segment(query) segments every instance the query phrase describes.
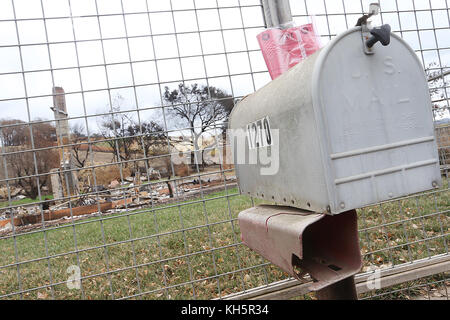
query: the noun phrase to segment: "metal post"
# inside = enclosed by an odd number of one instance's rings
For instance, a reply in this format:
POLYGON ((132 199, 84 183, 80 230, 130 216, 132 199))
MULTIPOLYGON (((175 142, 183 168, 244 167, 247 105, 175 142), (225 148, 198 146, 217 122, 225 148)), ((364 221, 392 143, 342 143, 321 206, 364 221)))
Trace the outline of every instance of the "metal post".
POLYGON ((317 291, 316 295, 319 300, 357 300, 357 295, 355 283, 354 276, 352 276, 345 279, 335 283, 322 289, 317 291))
POLYGON ((292 21, 292 17, 289 2, 289 0, 262 0, 266 28, 281 27, 283 25, 292 21))
MULTIPOLYGON (((315 296, 320 300, 357 300, 357 294, 356 287, 354 279, 354 275, 344 279, 326 287, 317 291, 315 296)), ((349 213, 348 211, 340 214, 345 214, 349 213)), ((358 243, 358 238, 354 240, 358 243)))

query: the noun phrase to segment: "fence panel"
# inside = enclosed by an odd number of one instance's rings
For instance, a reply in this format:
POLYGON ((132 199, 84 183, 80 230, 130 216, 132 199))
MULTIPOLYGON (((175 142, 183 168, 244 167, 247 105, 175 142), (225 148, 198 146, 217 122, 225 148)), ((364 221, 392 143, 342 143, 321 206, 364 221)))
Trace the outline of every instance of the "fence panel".
MULTIPOLYGON (((0 2, 0 161, 0 299, 210 299, 250 293, 261 287, 279 289, 292 279, 241 243, 237 213, 263 201, 239 195, 233 164, 228 163, 230 152, 225 133, 228 114, 239 99, 268 83, 270 78, 255 36, 265 28, 260 0, 57 0, 6 0, 0 2)), ((450 196, 449 188, 450 144, 449 100, 450 22, 448 1, 415 0, 401 1, 380 1, 382 13, 374 20, 376 24, 387 23, 412 46, 421 60, 429 79, 444 186, 440 189, 379 204, 358 210, 360 239, 364 265, 360 279, 382 272, 383 285, 360 290, 361 298, 448 298, 448 264, 420 273, 421 279, 404 277, 401 282, 387 281, 394 271, 408 272, 409 265, 424 269, 423 261, 436 261, 448 255, 450 196)), ((371 1, 290 0, 294 22, 302 25, 313 15, 323 46, 338 33, 354 25, 371 1)))

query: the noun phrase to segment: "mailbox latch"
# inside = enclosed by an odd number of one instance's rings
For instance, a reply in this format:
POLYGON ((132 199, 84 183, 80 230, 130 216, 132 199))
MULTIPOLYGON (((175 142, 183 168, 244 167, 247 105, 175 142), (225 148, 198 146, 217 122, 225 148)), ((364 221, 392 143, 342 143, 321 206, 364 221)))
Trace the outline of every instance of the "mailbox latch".
POLYGON ((369 13, 364 15, 358 19, 356 26, 361 26, 361 34, 362 42, 365 54, 370 55, 374 54, 372 47, 379 41, 383 46, 387 46, 390 42, 390 37, 391 27, 387 24, 383 25, 379 27, 372 28, 371 23, 368 19, 373 16, 379 14, 380 8, 378 3, 371 3, 370 6, 369 13))
POLYGON ((370 31, 370 22, 365 23, 367 24, 362 24, 361 27, 362 28, 361 31, 362 42, 364 50, 364 53, 368 55, 373 55, 374 53, 371 46, 370 48, 367 44, 371 36, 370 31))

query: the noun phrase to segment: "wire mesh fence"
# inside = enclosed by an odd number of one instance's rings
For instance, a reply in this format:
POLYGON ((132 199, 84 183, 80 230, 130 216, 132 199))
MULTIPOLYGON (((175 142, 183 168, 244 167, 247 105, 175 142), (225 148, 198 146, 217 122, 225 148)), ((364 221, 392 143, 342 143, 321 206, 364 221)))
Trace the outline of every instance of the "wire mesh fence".
MULTIPOLYGON (((237 213, 263 201, 239 194, 236 178, 225 133, 227 118, 236 101, 271 81, 255 36, 265 29, 260 0, 169 0, 165 1, 109 0, 6 0, 0 2, 0 116, 1 160, 0 181, 0 298, 7 299, 202 299, 220 298, 285 279, 287 275, 241 244, 237 213)), ((421 60, 429 80, 444 186, 440 189, 379 204, 358 210, 360 243, 364 261, 363 272, 373 272, 448 253, 450 199, 448 174, 450 163, 449 80, 450 60, 450 21, 448 1, 417 0, 413 1, 380 1, 381 13, 373 24, 387 23, 412 46, 421 60)), ((337 34, 353 26, 371 1, 302 1, 290 0, 294 22, 301 25, 313 16, 324 45, 337 34)), ((449 274, 445 272, 387 289, 375 288, 361 298, 448 298, 449 274)))

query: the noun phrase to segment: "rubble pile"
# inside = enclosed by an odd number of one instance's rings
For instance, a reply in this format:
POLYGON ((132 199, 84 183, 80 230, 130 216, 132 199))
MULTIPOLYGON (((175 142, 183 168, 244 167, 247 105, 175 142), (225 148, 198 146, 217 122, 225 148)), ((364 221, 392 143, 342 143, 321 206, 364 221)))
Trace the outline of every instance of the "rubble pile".
POLYGON ((10 195, 12 201, 21 200, 27 197, 24 189, 11 186, 8 188, 9 187, 4 187, 0 188, 0 201, 8 201, 10 195), (9 188, 9 193, 8 191, 9 188))
MULTIPOLYGON (((133 208, 138 209, 172 201, 198 196, 200 192, 210 192, 225 188, 223 175, 217 174, 201 177, 181 179, 174 181, 160 181, 156 183, 146 183, 144 177, 126 177, 122 183, 117 180, 112 180, 107 187, 100 185, 86 188, 80 195, 70 201, 47 200, 24 206, 10 206, 0 211, 0 233, 9 232, 15 227, 27 226, 31 224, 40 225, 45 221, 46 223, 51 221, 84 218, 100 214, 109 214, 121 212, 133 208)), ((19 200, 23 189, 10 187, 11 200, 19 200)), ((0 201, 8 200, 8 188, 0 188, 0 201)), ((235 176, 226 177, 226 184, 231 187, 237 181, 235 176)))

